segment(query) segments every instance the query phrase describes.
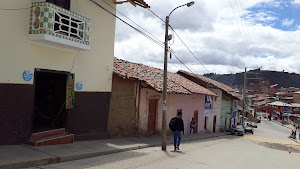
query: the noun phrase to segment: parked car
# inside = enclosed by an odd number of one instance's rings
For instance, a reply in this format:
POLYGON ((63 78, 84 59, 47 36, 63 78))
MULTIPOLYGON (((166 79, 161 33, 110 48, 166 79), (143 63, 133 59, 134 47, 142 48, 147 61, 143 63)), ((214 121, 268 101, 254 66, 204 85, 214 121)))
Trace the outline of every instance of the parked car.
POLYGON ((261 123, 261 118, 257 118, 257 123, 261 123))
POLYGON ((254 128, 257 128, 257 124, 253 122, 249 122, 251 123, 247 123, 247 126, 254 128))
POLYGON ((245 133, 251 133, 253 136, 254 132, 254 131, 252 127, 246 126, 244 129, 245 133))
POLYGON ((232 135, 236 135, 234 134, 241 136, 243 136, 245 132, 243 126, 241 125, 233 125, 230 130, 231 134, 232 135))

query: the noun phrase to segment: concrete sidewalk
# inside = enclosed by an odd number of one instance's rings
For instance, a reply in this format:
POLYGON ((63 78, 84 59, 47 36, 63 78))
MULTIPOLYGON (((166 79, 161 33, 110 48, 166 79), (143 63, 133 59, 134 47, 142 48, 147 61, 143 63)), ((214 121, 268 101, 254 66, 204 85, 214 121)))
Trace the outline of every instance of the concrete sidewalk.
POLYGON ((272 120, 274 122, 282 126, 290 129, 293 130, 294 128, 292 125, 288 124, 282 124, 280 119, 280 121, 272 120))
MULTIPOLYGON (((7 145, 0 146, 0 169, 4 169, 32 167, 37 166, 57 163, 76 160, 110 154, 127 151, 150 147, 157 146, 161 145, 161 137, 155 137, 141 138, 133 137, 131 138, 126 138, 112 139, 102 140, 86 141, 76 142, 72 144, 50 146, 34 147, 27 145, 7 145)), ((211 133, 209 134, 197 134, 193 136, 183 136, 183 142, 218 137, 225 136, 229 133, 211 133)), ((168 136, 167 140, 167 144, 172 144, 173 141, 172 136, 168 136)))

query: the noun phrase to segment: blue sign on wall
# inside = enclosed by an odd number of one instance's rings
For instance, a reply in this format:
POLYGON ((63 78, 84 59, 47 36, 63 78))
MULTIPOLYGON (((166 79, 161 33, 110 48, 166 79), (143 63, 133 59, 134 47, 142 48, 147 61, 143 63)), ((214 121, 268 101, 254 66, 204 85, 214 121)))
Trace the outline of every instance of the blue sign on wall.
POLYGON ((33 77, 33 73, 29 70, 25 70, 23 74, 23 79, 26 81, 31 81, 33 77))
POLYGON ((81 90, 83 87, 83 86, 82 82, 77 82, 76 85, 77 90, 81 90))

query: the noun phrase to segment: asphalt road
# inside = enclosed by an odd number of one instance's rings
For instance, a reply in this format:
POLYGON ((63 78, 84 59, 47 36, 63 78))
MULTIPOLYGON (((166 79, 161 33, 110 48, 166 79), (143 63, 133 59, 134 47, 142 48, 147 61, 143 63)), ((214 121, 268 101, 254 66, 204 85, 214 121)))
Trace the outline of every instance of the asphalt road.
POLYGON ((38 168, 53 169, 57 168, 62 169, 74 169, 78 168, 97 169, 203 169, 286 169, 300 169, 300 145, 297 143, 287 138, 291 131, 291 130, 284 127, 273 122, 266 121, 262 121, 254 131, 254 135, 248 134, 243 137, 239 136, 228 136, 221 138, 210 139, 190 142, 184 142, 184 137, 180 152, 174 152, 172 146, 168 147, 168 151, 161 151, 159 147, 150 148, 126 152, 98 157, 87 159, 68 162, 45 166, 38 168))

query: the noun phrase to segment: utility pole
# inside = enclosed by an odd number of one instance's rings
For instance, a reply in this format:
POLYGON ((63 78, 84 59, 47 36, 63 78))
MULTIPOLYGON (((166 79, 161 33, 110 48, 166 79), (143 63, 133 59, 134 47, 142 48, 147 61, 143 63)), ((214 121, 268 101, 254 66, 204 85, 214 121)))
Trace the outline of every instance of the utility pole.
POLYGON ((168 44, 169 38, 168 34, 169 20, 169 16, 166 16, 166 20, 165 37, 165 43, 164 60, 164 71, 163 88, 163 103, 162 120, 162 150, 166 150, 166 146, 167 128, 166 123, 167 105, 167 70, 167 62, 168 56, 167 58, 168 50, 168 44))
POLYGON ((168 42, 170 39, 168 34, 169 20, 171 14, 177 9, 181 7, 187 6, 188 7, 192 6, 194 3, 193 1, 186 4, 182 5, 181 5, 173 9, 167 17, 166 15, 166 19, 165 36, 165 43, 164 60, 164 64, 163 89, 163 103, 162 120, 162 150, 166 150, 166 146, 167 128, 166 122, 167 106, 167 62, 168 46, 168 42))
POLYGON ((247 97, 246 98, 247 92, 247 79, 252 80, 259 80, 261 79, 257 77, 257 75, 261 74, 259 73, 247 72, 247 67, 245 67, 244 78, 243 96, 243 117, 242 124, 244 128, 245 126, 245 117, 247 109, 247 103, 246 99, 247 97), (247 74, 256 74, 256 77, 257 78, 247 78, 247 74))
POLYGON ((244 128, 245 126, 245 116, 246 112, 245 114, 246 108, 246 89, 247 75, 247 68, 245 67, 244 77, 244 81, 243 94, 243 117, 242 124, 244 128))

